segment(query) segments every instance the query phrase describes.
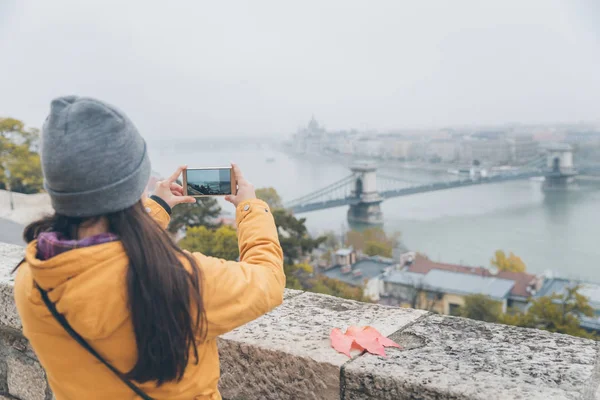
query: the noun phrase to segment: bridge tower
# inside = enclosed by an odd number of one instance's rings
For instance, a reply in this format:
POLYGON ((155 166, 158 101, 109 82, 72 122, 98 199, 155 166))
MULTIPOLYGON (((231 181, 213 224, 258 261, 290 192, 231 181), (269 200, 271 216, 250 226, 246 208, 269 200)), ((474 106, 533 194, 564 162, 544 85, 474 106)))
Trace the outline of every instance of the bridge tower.
POLYGON ((542 189, 547 190, 566 189, 570 183, 572 183, 577 172, 574 168, 573 163, 573 152, 571 146, 565 143, 560 143, 554 145, 547 150, 547 161, 544 185, 542 189))
POLYGON ((368 224, 375 225, 383 223, 383 215, 381 211, 380 204, 383 200, 377 191, 376 172, 376 165, 368 163, 357 163, 351 167, 354 180, 354 186, 352 190, 351 196, 353 200, 350 206, 347 216, 350 223, 368 224))

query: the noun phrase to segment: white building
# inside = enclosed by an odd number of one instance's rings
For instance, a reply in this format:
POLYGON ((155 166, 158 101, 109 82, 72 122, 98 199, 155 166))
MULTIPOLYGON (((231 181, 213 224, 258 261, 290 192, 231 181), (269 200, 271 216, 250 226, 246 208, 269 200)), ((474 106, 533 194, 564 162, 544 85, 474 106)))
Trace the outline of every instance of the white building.
POLYGON ((428 143, 427 148, 427 158, 430 160, 437 160, 444 163, 457 161, 459 153, 458 144, 454 139, 434 139, 428 143))
POLYGON ((299 129, 297 133, 293 137, 292 141, 294 147, 294 151, 300 154, 309 153, 318 153, 322 151, 322 149, 326 147, 328 141, 327 134, 323 126, 322 128, 313 116, 311 120, 305 128, 299 129))
POLYGON ((410 156, 411 146, 412 148, 413 143, 411 140, 390 136, 392 137, 384 137, 381 139, 382 143, 382 156, 387 159, 408 160, 410 156))
POLYGON ((360 157, 377 158, 381 157, 382 155, 383 144, 382 141, 376 138, 364 137, 355 142, 354 149, 354 154, 360 157))

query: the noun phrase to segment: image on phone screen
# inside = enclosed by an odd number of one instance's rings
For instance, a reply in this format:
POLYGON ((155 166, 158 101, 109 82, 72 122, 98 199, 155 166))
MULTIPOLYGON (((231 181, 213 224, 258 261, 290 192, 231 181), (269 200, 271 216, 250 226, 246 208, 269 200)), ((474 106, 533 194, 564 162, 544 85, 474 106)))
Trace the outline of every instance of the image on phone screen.
POLYGON ((231 168, 217 168, 215 169, 188 169, 186 173, 187 194, 193 196, 227 195, 232 194, 231 191, 232 186, 231 181, 231 168))

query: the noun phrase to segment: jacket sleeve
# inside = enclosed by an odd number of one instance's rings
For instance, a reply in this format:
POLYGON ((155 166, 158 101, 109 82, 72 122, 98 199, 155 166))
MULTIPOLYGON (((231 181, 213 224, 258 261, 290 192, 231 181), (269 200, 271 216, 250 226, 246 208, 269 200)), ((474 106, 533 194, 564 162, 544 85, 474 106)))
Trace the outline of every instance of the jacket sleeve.
POLYGON ((170 216, 163 206, 162 206, 154 200, 148 197, 144 202, 144 206, 146 210, 153 219, 164 229, 166 229, 170 221, 170 216))
POLYGON ((259 200, 250 200, 239 205, 236 211, 240 262, 227 261, 205 256, 200 253, 193 253, 203 273, 204 289, 203 297, 208 326, 207 339, 212 339, 219 335, 232 330, 270 311, 282 303, 285 284, 285 276, 283 270, 283 255, 273 217, 267 205, 259 200))

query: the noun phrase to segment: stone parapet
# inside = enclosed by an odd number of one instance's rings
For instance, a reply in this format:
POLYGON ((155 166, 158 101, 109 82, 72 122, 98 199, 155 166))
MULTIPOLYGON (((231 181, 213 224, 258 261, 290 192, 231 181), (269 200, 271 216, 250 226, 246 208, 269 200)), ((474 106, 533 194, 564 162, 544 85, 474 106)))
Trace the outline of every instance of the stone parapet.
MULTIPOLYGON (((284 304, 272 312, 219 338, 222 374, 221 389, 224 398, 232 400, 267 399, 346 399, 350 400, 385 399, 451 399, 462 400, 547 399, 600 400, 600 374, 598 342, 564 335, 437 315, 423 311, 368 304, 307 292, 286 290, 284 304), (365 354, 349 358, 332 349, 329 340, 330 330, 335 327, 344 329, 350 325, 370 325, 403 346, 402 350, 386 347, 387 358, 365 354)), ((44 373, 21 331, 21 325, 13 300, 13 281, 9 273, 22 257, 23 249, 17 246, 0 244, 0 399, 49 400, 53 398, 44 373)))

